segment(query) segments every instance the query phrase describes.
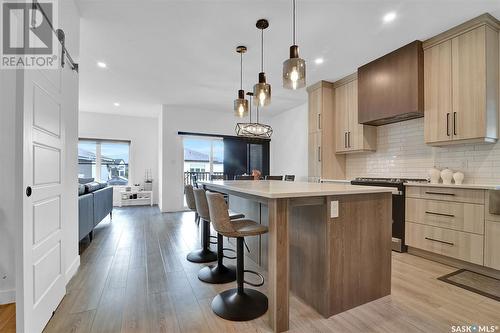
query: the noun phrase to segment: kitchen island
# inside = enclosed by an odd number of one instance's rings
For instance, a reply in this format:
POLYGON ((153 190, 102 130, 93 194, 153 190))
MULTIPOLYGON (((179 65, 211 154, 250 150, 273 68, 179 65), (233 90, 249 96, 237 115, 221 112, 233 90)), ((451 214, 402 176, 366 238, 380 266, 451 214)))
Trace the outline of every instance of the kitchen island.
POLYGON ((327 318, 333 315, 390 294, 391 286, 391 228, 392 188, 340 184, 270 181, 214 181, 200 183, 208 190, 229 194, 229 205, 232 210, 243 213, 250 218, 269 227, 269 234, 247 240, 251 249, 252 258, 268 271, 267 283, 269 304, 268 316, 271 328, 276 332, 286 331, 289 327, 289 290, 327 318))

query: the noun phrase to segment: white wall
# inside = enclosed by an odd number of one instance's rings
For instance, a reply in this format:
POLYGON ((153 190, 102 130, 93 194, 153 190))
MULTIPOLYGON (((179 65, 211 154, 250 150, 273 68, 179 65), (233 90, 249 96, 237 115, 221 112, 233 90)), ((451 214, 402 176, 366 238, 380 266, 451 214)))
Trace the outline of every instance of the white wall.
POLYGON ((308 173, 308 106, 304 104, 270 118, 269 122, 273 129, 273 134, 271 142, 271 175, 283 175, 287 174, 296 175, 296 181, 306 181, 308 173))
POLYGON ((117 116, 118 115, 84 112, 80 112, 79 117, 79 138, 86 138, 104 139, 115 140, 127 140, 131 141, 130 148, 130 155, 129 184, 139 183, 143 184, 146 169, 151 169, 153 177, 153 188, 154 202, 158 204, 158 168, 159 164, 158 159, 158 144, 159 140, 158 131, 158 119, 149 117, 117 116))
POLYGON ((227 113, 197 110, 185 110, 171 109, 167 106, 164 106, 162 114, 162 143, 163 164, 162 173, 164 178, 162 182, 162 186, 163 202, 160 206, 162 212, 184 210, 183 197, 183 148, 182 137, 178 135, 178 131, 225 135, 235 135, 235 125, 238 120, 230 108, 227 113))
POLYGON ((15 289, 16 285, 15 274, 15 242, 17 238, 17 225, 22 222, 22 182, 21 156, 16 152, 22 152, 22 120, 21 113, 16 112, 16 70, 0 70, 0 143, 0 182, 2 189, 0 193, 0 304, 12 303, 15 299, 15 289))

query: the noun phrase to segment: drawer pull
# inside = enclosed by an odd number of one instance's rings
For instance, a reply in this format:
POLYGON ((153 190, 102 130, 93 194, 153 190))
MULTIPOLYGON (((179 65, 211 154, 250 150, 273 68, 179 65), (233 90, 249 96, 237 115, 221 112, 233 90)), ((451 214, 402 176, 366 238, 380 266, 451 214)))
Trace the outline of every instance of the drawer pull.
POLYGON ((442 216, 449 217, 455 217, 455 215, 449 214, 439 213, 428 211, 424 212, 427 214, 442 216))
POLYGON ((427 191, 424 193, 434 195, 442 195, 455 196, 455 194, 454 193, 450 193, 434 192, 427 191))
POLYGON ((454 246, 454 243, 444 241, 436 239, 431 238, 429 237, 425 237, 426 240, 428 240, 437 242, 445 244, 452 246, 454 246))

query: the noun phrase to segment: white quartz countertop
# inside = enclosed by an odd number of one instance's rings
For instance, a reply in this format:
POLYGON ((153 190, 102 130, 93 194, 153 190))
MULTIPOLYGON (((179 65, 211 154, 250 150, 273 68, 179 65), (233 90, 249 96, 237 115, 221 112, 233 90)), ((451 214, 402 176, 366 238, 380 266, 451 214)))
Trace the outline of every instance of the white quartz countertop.
POLYGON ((500 185, 490 184, 460 184, 462 185, 452 184, 447 185, 440 183, 437 184, 433 183, 422 183, 414 182, 416 183, 409 182, 404 184, 407 186, 429 187, 444 188, 452 188, 471 189, 475 189, 496 190, 500 190, 500 185))
POLYGON ((345 195, 377 193, 394 193, 395 188, 383 187, 361 186, 348 184, 330 183, 289 182, 287 181, 252 181, 230 180, 228 181, 199 181, 200 184, 208 185, 214 189, 220 189, 223 193, 224 190, 272 199, 283 198, 292 198, 337 195, 345 195))

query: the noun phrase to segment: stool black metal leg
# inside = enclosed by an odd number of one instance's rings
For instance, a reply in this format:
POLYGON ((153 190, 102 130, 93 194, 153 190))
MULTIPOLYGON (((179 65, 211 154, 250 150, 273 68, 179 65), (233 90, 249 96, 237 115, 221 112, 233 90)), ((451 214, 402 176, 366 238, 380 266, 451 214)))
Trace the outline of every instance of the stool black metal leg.
POLYGON ((231 282, 236 280, 236 270, 234 266, 225 266, 223 263, 224 252, 223 248, 223 236, 218 233, 217 236, 217 264, 208 266, 201 269, 198 274, 198 277, 201 281, 214 284, 219 284, 231 282))
POLYGON ((210 229, 210 222, 203 220, 201 233, 202 243, 202 249, 193 251, 187 255, 187 260, 191 262, 199 263, 203 263, 212 262, 217 260, 217 253, 211 251, 209 247, 210 229))
POLYGON ((225 319, 235 321, 245 321, 254 319, 260 317, 267 311, 268 305, 268 300, 266 296, 260 292, 254 289, 244 288, 244 254, 243 250, 244 246, 242 237, 237 237, 237 288, 224 291, 216 296, 212 302, 212 310, 219 316, 225 319))

